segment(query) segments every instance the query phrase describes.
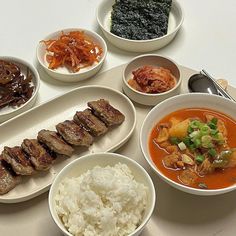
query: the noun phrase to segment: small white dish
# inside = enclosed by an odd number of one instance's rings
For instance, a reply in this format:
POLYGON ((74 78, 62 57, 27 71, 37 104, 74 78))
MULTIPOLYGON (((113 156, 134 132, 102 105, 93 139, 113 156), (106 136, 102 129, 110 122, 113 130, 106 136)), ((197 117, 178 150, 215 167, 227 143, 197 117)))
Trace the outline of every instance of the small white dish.
POLYGON ((27 74, 27 67, 32 76, 32 84, 34 85, 34 89, 33 93, 31 97, 27 102, 23 104, 19 107, 14 108, 8 106, 1 109, 0 110, 0 123, 1 123, 11 118, 16 116, 21 113, 31 108, 34 104, 36 100, 38 93, 40 85, 40 78, 38 73, 34 66, 22 59, 14 57, 8 56, 1 56, 0 59, 3 60, 16 64, 21 70, 21 72, 25 77, 27 74))
POLYGON ((154 126, 163 118, 169 114, 175 111, 186 108, 205 108, 214 110, 225 114, 231 117, 236 120, 236 115, 235 111, 236 107, 236 104, 230 100, 216 95, 205 94, 201 93, 194 93, 192 94, 185 94, 173 97, 166 100, 156 106, 149 112, 144 121, 141 128, 140 137, 140 141, 141 149, 146 160, 151 167, 157 175, 169 184, 174 187, 180 190, 191 194, 208 196, 206 195, 217 195, 225 193, 232 191, 236 189, 236 184, 225 188, 211 190, 203 189, 198 189, 186 186, 176 182, 170 179, 163 174, 156 166, 153 161, 149 152, 149 148, 148 141, 151 132, 154 126))
POLYGON ((172 5, 169 17, 168 29, 167 34, 161 37, 155 39, 147 40, 133 40, 122 38, 110 32, 111 24, 111 15, 112 7, 116 0, 103 0, 100 4, 97 9, 97 19, 98 23, 106 38, 113 44, 117 47, 124 50, 134 52, 146 52, 160 49, 168 44, 173 40, 180 28, 182 24, 184 19, 182 10, 180 5, 178 1, 174 0, 172 1, 172 5))
POLYGON ((138 103, 145 105, 153 106, 170 97, 180 94, 181 85, 182 81, 181 74, 180 70, 177 64, 172 60, 166 57, 154 54, 145 54, 147 55, 143 55, 136 57, 127 64, 123 72, 123 81, 122 85, 124 93, 132 100, 138 103), (132 76, 132 72, 140 67, 145 66, 145 65, 149 65, 169 69, 176 79, 176 83, 175 87, 170 90, 166 92, 154 94, 150 94, 137 91, 128 84, 128 80, 132 79, 133 75, 132 76))
POLYGON ((155 190, 153 183, 150 177, 144 168, 139 164, 133 160, 125 156, 113 153, 98 153, 96 154, 92 154, 81 157, 75 160, 71 163, 63 168, 59 174, 56 177, 50 189, 48 201, 49 203, 49 207, 51 215, 54 221, 64 235, 69 236, 73 236, 66 229, 63 224, 58 215, 55 208, 55 196, 57 193, 59 184, 64 178, 69 177, 77 177, 81 175, 90 169, 94 168, 95 166, 99 166, 104 167, 108 165, 113 166, 119 163, 126 164, 131 170, 134 176, 136 181, 145 185, 148 189, 148 199, 147 204, 142 222, 135 231, 126 236, 137 236, 141 233, 145 226, 148 222, 151 216, 154 209, 156 197, 155 190))
POLYGON ((71 32, 72 31, 82 31, 88 36, 96 43, 101 46, 101 47, 103 51, 102 55, 98 63, 94 63, 91 67, 86 67, 79 70, 81 71, 75 73, 71 72, 65 67, 61 67, 54 70, 48 68, 48 63, 46 59, 46 47, 44 43, 40 42, 39 43, 37 47, 37 58, 41 66, 43 67, 47 74, 54 78, 54 79, 59 80, 65 82, 78 82, 86 79, 91 77, 97 73, 101 68, 105 60, 107 52, 107 47, 105 42, 103 38, 99 35, 93 31, 81 28, 69 28, 65 29, 62 29, 50 34, 43 39, 42 40, 56 39, 60 36, 62 32, 67 33, 71 32))
POLYGON ((110 104, 121 111, 125 116, 124 122, 120 125, 111 129, 104 135, 96 139, 96 141, 88 148, 77 148, 74 155, 69 158, 58 159, 48 171, 40 172, 36 175, 24 177, 22 182, 9 192, 3 195, 0 195, 0 203, 14 203, 26 201, 39 195, 48 190, 53 180, 63 167, 80 156, 93 153, 104 152, 112 152, 116 150, 126 143, 133 133, 136 125, 136 111, 134 106, 128 97, 116 90, 104 86, 90 85, 77 88, 36 107, 6 122, 0 126, 0 134, 4 133, 4 135, 0 135, 0 154, 4 146, 12 147, 21 145, 24 138, 36 138, 39 131, 43 129, 55 130, 55 125, 66 120, 71 120, 76 112, 77 111, 81 111, 87 108, 87 102, 100 99, 101 98, 108 100, 110 104))

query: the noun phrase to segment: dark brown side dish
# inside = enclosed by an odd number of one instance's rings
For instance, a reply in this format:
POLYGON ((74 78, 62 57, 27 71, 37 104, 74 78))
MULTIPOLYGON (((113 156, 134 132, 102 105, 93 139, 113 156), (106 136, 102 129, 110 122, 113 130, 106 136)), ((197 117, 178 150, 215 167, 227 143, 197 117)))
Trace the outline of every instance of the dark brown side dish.
POLYGON ((27 102, 32 96, 34 90, 34 86, 32 84, 32 76, 27 67, 27 75, 25 76, 21 73, 21 69, 15 64, 4 60, 0 60, 0 109, 7 106, 14 107, 18 107, 27 102))
POLYGON ((50 169, 58 155, 61 155, 70 157, 74 151, 74 146, 82 146, 89 147, 94 141, 95 137, 106 133, 112 125, 119 125, 124 121, 125 117, 120 111, 115 108, 106 100, 100 98, 100 100, 89 102, 88 104, 93 110, 87 109, 81 112, 77 111, 74 116, 74 120, 66 120, 56 125, 57 132, 44 129, 38 132, 37 139, 24 139, 21 146, 9 147, 5 146, 0 156, 0 195, 7 193, 19 183, 20 183, 21 175, 31 175, 38 171, 44 171, 50 169))

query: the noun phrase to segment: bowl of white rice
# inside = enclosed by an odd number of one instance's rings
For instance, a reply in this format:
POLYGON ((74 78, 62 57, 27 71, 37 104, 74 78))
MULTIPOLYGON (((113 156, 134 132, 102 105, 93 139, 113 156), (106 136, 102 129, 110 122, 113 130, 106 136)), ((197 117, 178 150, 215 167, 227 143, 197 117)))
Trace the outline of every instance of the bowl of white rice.
POLYGON ((149 220, 154 209, 156 196, 154 186, 150 177, 143 167, 133 160, 127 157, 118 154, 110 153, 100 153, 96 154, 90 154, 79 158, 67 165, 56 177, 50 189, 49 196, 49 207, 52 218, 64 235, 71 236, 131 236, 135 236, 139 235, 149 220))

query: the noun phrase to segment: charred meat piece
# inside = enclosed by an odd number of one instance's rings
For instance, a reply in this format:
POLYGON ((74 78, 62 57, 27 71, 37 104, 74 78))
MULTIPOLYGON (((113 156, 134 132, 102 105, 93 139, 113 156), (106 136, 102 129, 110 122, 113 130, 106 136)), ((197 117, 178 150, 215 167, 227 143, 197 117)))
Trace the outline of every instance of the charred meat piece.
POLYGON ((88 147, 89 146, 93 143, 93 138, 81 125, 77 125, 76 123, 72 121, 67 120, 65 121, 60 123, 56 125, 56 128, 59 134, 69 143, 73 145, 84 146, 88 147))
POLYGON ((55 131, 51 131, 47 130, 44 129, 44 130, 39 131, 37 138, 39 142, 43 143, 44 144, 51 150, 59 154, 65 155, 67 156, 71 156, 74 150, 71 146, 64 141, 55 131))
POLYGON ((77 124, 81 124, 94 136, 99 136, 107 132, 108 129, 104 123, 95 116, 92 113, 90 109, 85 109, 85 110, 81 112, 82 111, 76 112, 76 114, 74 116, 74 120, 77 124))
POLYGON ((16 175, 12 170, 8 164, 4 161, 1 161, 0 159, 0 195, 6 194, 8 192, 13 189, 16 185, 20 183, 21 179, 21 177, 16 175))
POLYGON ((29 155, 31 163, 35 168, 37 170, 44 171, 42 170, 47 170, 52 166, 54 159, 39 143, 37 140, 38 139, 24 139, 21 146, 24 151, 29 155))
POLYGON ((23 151, 20 146, 16 146, 12 148, 6 147, 4 147, 4 151, 2 153, 2 159, 6 161, 9 165, 10 164, 13 170, 16 174, 23 175, 32 175, 35 171, 31 164, 29 159, 23 151))
POLYGON ((92 109, 93 113, 99 118, 108 126, 119 125, 124 121, 125 117, 121 112, 109 104, 109 102, 103 99, 100 99, 100 100, 88 102, 88 106, 92 109))

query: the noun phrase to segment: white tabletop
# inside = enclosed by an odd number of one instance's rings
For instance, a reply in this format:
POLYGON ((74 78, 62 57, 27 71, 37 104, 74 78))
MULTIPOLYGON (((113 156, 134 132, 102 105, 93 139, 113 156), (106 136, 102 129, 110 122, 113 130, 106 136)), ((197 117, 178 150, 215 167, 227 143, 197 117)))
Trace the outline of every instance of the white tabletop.
MULTIPOLYGON (((226 78, 232 86, 236 86, 235 74, 236 48, 235 40, 236 36, 236 31, 233 26, 236 21, 235 8, 236 10, 236 2, 233 0, 227 0, 227 4, 222 0, 215 1, 213 0, 179 0, 182 6, 185 18, 183 26, 172 43, 160 50, 152 52, 173 58, 179 64, 198 70, 204 68, 216 77, 226 78)), ((80 27, 94 30, 101 34, 95 17, 96 7, 101 0, 66 0, 68 1, 44 0, 37 1, 29 0, 10 0, 1 2, 0 27, 1 28, 0 39, 0 55, 8 56, 7 55, 19 57, 37 65, 35 54, 37 44, 43 37, 52 32, 65 28, 80 27)), ((41 72, 42 85, 40 91, 39 103, 55 96, 76 87, 76 84, 68 84, 52 82, 44 72, 41 72)), ((102 70, 106 70, 129 61, 133 57, 139 55, 136 53, 131 53, 120 50, 107 42, 108 46, 108 53, 107 58, 102 70)))
MULTIPOLYGON (((39 70, 42 82, 39 94, 38 103, 43 102, 55 96, 74 88, 79 84, 67 84, 51 80, 39 67, 36 60, 36 47, 39 41, 45 36, 50 33, 60 29, 77 27, 86 28, 94 30, 103 36, 98 27, 95 15, 96 7, 101 0, 69 0, 65 1, 55 0, 22 0, 20 1, 14 0, 1 1, 0 26, 0 56, 15 56, 26 60, 35 65, 39 70)), ((236 0, 220 0, 216 1, 212 0, 179 0, 184 12, 185 20, 181 29, 172 43, 164 48, 153 52, 161 55, 170 57, 180 64, 198 70, 204 68, 215 77, 227 79, 231 85, 236 87, 235 73, 236 49, 236 31, 234 28, 236 21, 236 13, 235 15, 236 4, 236 0)), ((139 55, 136 53, 131 53, 120 50, 107 42, 108 48, 108 53, 107 58, 102 70, 103 71, 127 62, 133 57, 139 55)), ((234 235, 230 229, 226 235, 218 226, 214 232, 207 230, 207 225, 204 225, 204 221, 209 215, 206 209, 204 209, 201 222, 203 228, 202 235, 222 235, 229 236, 234 235), (203 233, 206 227, 205 234, 203 233)), ((191 206, 196 198, 186 194, 186 200, 189 205, 189 213, 191 216, 191 206)), ((20 218, 24 210, 21 204, 16 204, 14 214, 18 214, 20 218)), ((26 204, 35 204, 45 206, 47 203, 45 194, 45 201, 32 200, 26 204)), ((35 220, 39 223, 39 227, 48 227, 40 223, 46 224, 49 219, 38 219, 36 214, 35 220)), ((229 224, 218 216, 218 221, 210 224, 220 224, 230 228, 229 224)), ((230 212, 229 208, 225 209, 222 204, 222 212, 224 216, 230 217, 230 212)), ((235 208, 235 199, 228 197, 230 207, 235 208)), ((167 214, 162 217, 163 222, 168 219, 172 220, 171 215, 167 214)), ((178 223, 181 222, 181 213, 179 222, 172 222, 178 231, 178 223)), ((167 211, 171 211, 171 203, 165 206, 167 211)), ((50 228, 45 233, 41 235, 50 235, 50 228)), ((34 235, 34 232, 29 232, 24 235, 34 235)), ((221 204, 214 199, 216 205, 221 204)), ((1 230, 1 221, 0 224, 0 235, 2 235, 1 230)), ((0 205, 0 214, 3 213, 0 205)), ((181 194, 176 190, 176 195, 181 194)), ((4 210, 4 214, 10 214, 4 210)), ((208 207, 203 203, 204 208, 208 207)), ((144 234, 148 236, 148 231, 144 234)), ((223 199, 223 196, 217 200, 223 199)), ((27 224, 25 227, 27 233, 27 224)), ((187 232, 191 232, 190 228, 187 232)), ((167 195, 167 202, 169 198, 167 195)))

